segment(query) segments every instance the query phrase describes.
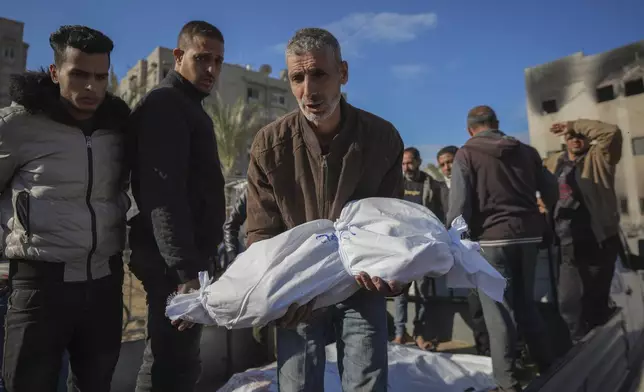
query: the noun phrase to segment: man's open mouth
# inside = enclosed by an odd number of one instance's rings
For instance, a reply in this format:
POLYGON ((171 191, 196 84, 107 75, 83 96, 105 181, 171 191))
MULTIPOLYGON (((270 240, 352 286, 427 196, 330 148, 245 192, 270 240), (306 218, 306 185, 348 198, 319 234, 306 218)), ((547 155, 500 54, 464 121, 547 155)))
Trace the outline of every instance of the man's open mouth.
POLYGON ((322 107, 323 103, 321 102, 317 103, 313 103, 304 105, 309 109, 318 110, 322 107))

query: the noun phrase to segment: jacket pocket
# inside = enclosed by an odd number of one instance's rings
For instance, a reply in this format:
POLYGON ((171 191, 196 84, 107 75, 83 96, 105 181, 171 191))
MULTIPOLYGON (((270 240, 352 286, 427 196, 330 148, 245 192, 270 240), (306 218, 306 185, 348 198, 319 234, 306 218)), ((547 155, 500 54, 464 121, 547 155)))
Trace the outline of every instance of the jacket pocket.
POLYGON ((30 197, 28 191, 21 191, 17 194, 16 201, 16 212, 17 218, 20 224, 24 228, 23 242, 26 244, 31 235, 30 220, 30 197))

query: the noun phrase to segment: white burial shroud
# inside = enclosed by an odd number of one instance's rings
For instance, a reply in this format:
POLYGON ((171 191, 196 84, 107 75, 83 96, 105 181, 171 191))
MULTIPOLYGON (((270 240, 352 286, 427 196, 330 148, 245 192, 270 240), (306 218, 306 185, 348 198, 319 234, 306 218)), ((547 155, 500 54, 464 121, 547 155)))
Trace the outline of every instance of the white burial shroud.
POLYGON ((206 271, 200 273, 201 289, 192 293, 173 296, 169 301, 165 314, 172 320, 183 319, 201 324, 240 328, 264 325, 283 316, 292 303, 305 304, 316 298, 315 308, 322 308, 344 301, 359 289, 353 276, 363 271, 373 277, 405 283, 420 279, 425 276, 436 277, 447 274, 447 285, 454 288, 478 288, 497 301, 502 301, 506 281, 481 255, 478 244, 460 237, 468 229, 463 219, 457 217, 449 231, 430 210, 416 203, 390 198, 369 198, 348 203, 335 223, 329 220, 316 220, 300 225, 273 238, 255 243, 242 253, 217 281, 211 282, 206 271))

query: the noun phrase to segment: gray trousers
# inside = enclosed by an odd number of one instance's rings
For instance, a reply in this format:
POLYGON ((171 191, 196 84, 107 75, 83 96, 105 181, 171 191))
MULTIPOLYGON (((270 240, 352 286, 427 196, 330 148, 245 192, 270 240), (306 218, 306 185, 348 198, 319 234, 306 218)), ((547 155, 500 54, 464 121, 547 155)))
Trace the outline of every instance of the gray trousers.
POLYGON ((483 313, 490 339, 490 348, 493 365, 493 373, 498 386, 505 390, 512 391, 519 383, 515 376, 515 367, 517 348, 517 327, 521 330, 525 338, 531 356, 537 364, 542 373, 550 366, 554 359, 553 350, 543 321, 534 298, 535 275, 538 249, 536 244, 519 244, 495 247, 482 247, 484 258, 507 279, 507 286, 503 303, 498 303, 484 293, 479 291, 483 313))

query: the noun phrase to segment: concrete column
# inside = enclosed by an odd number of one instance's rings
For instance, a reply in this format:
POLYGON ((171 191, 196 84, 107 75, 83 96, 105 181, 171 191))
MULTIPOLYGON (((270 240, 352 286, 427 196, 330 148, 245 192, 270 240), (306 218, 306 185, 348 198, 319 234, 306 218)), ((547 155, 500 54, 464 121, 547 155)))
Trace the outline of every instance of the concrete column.
POLYGON ((631 128, 630 118, 628 110, 626 106, 625 97, 621 96, 616 100, 619 100, 616 109, 617 124, 620 128, 622 132, 623 140, 622 158, 617 170, 623 170, 625 188, 628 202, 629 222, 639 227, 641 223, 641 217, 639 201, 639 196, 637 183, 637 173, 635 165, 632 147, 631 128))

